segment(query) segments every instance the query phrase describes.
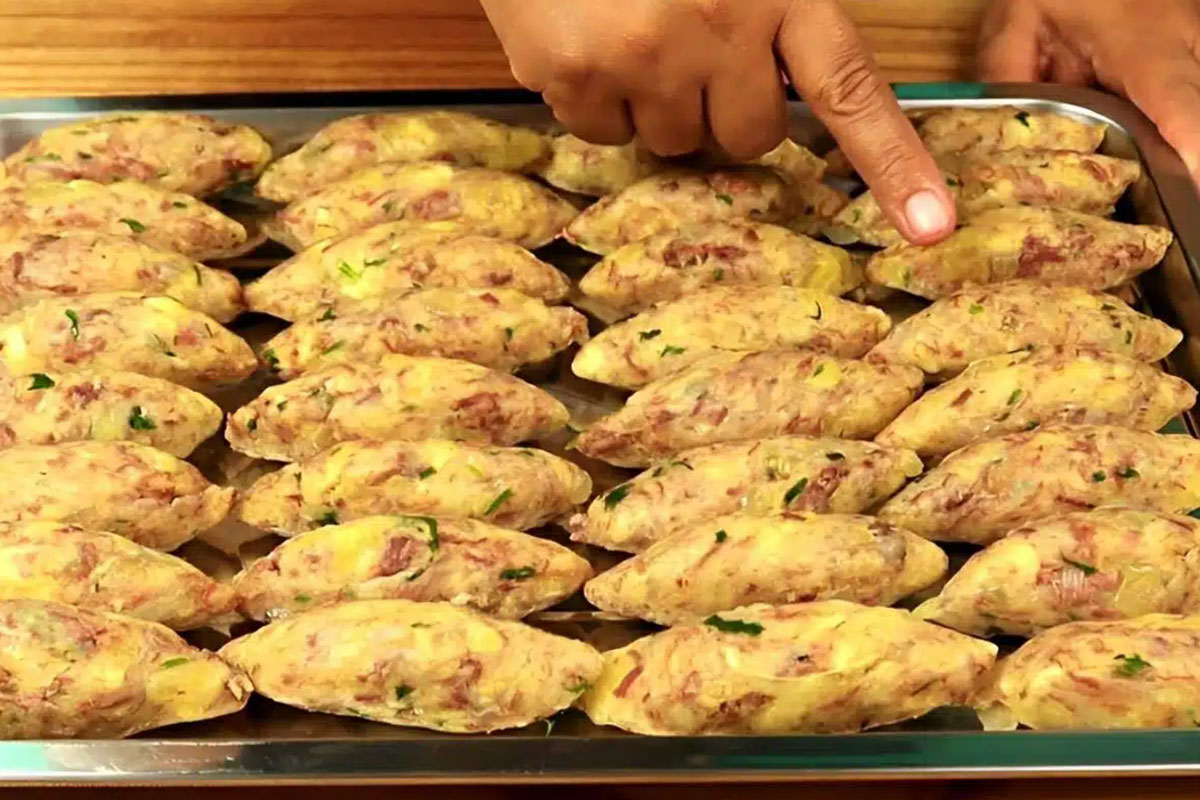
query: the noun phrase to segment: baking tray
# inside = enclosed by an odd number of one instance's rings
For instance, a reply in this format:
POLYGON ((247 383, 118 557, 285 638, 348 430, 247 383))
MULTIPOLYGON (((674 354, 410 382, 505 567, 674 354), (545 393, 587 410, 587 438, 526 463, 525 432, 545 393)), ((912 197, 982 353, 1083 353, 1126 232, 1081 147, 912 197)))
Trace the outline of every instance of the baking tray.
MULTIPOLYGON (((575 710, 519 731, 485 736, 453 736, 289 709, 256 696, 244 712, 225 718, 169 728, 122 741, 0 741, 0 784, 46 783, 120 785, 153 784, 659 782, 746 781, 1046 775, 1200 774, 1200 729, 1099 732, 983 732, 970 711, 944 708, 908 723, 854 735, 739 736, 647 738, 595 726, 575 710)), ((1118 218, 1171 226, 1177 236, 1161 267, 1142 277, 1131 292, 1142 309, 1184 330, 1186 339, 1164 366, 1200 386, 1200 204, 1183 165, 1144 116, 1123 100, 1089 90, 1043 85, 915 84, 896 87, 904 107, 1013 105, 1051 110, 1110 125, 1102 152, 1141 160, 1146 172, 1118 208, 1118 218)), ((327 120, 362 111, 395 108, 459 108, 510 122, 549 126, 553 120, 536 95, 508 90, 63 99, 0 102, 0 155, 48 127, 92 114, 124 109, 192 110, 255 125, 282 153, 299 144, 327 120)), ((612 623, 569 604, 564 611, 544 612, 537 621, 548 628, 595 641, 626 640, 640 632, 636 623, 612 623)), ((535 376, 583 416, 620 401, 620 395, 593 396, 552 370, 535 376)), ((792 136, 821 150, 832 145, 802 102, 790 103, 792 136)), ((201 454, 202 466, 242 484, 260 467, 212 449, 201 454)), ((567 247, 553 247, 541 254, 575 276, 589 263, 567 247)), ((282 326, 252 318, 232 326, 253 342, 282 326)), ((246 192, 234 193, 221 204, 243 218, 260 213, 246 192)), ((266 267, 286 254, 268 249, 247 256, 250 264, 266 267)), ((223 406, 240 403, 262 388, 252 384, 223 399, 223 406)), ((622 479, 624 473, 612 469, 596 473, 599 488, 622 479)), ((1174 432, 1197 433, 1196 421, 1188 415, 1174 423, 1174 432)), ((193 559, 211 558, 216 569, 223 558, 213 547, 193 559)))

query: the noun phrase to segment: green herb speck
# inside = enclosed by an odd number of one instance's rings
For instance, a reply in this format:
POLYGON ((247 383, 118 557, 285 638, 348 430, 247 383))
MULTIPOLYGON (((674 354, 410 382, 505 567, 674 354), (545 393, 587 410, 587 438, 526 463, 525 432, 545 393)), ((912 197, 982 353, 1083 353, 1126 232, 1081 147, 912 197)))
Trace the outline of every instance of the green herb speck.
POLYGON ((725 619, 715 614, 704 620, 705 624, 718 630, 725 633, 733 633, 757 636, 761 634, 763 630, 763 626, 759 623, 725 619))
POLYGON ((514 495, 510 488, 505 488, 502 492, 495 497, 484 512, 485 517, 495 512, 507 501, 514 495))
POLYGON ((713 280, 718 282, 722 280, 724 276, 724 268, 717 268, 713 270, 713 280))
POLYGON ((614 508, 626 498, 630 490, 629 485, 623 485, 615 488, 606 495, 604 502, 605 508, 610 510, 614 508))
POLYGON ((80 326, 78 314, 73 310, 69 309, 64 312, 70 323, 70 332, 74 340, 78 340, 80 336, 80 326))
POLYGON ((564 686, 565 690, 572 693, 580 694, 588 690, 592 685, 583 679, 579 679, 576 683, 564 686))
POLYGON ((826 454, 826 458, 831 461, 839 461, 844 460, 845 457, 843 453, 837 452, 830 452, 826 454))
POLYGON ((154 429, 157 427, 153 420, 144 414, 141 406, 134 406, 128 419, 128 423, 131 429, 145 431, 154 429))
POLYGON ((35 373, 31 376, 32 380, 28 390, 40 390, 55 387, 55 382, 48 375, 41 373, 35 373))
POLYGON ((1097 470, 1093 473, 1091 477, 1092 482, 1097 483, 1102 482, 1106 480, 1106 472, 1097 470))
POLYGON ((187 204, 182 201, 173 201, 171 205, 175 208, 182 209, 187 208, 187 204))
POLYGON ((1123 654, 1118 654, 1114 660, 1121 662, 1113 668, 1113 673, 1118 677, 1124 677, 1129 678, 1134 677, 1143 671, 1151 667, 1150 663, 1142 659, 1139 655, 1135 653, 1131 656, 1127 656, 1123 654))
POLYGON ((336 315, 332 306, 326 308, 324 312, 318 321, 330 321, 336 319, 336 315))
POLYGON ((417 475, 421 479, 425 479, 432 476, 437 473, 437 469, 431 466, 424 469, 417 475))
MULTIPOLYGON (((432 517, 420 516, 401 515, 400 519, 410 523, 417 523, 424 527, 428 535, 428 546, 432 554, 435 553, 440 549, 440 541, 437 520, 432 517)), ((409 580, 413 580, 420 575, 419 571, 416 575, 410 576, 409 580)))
POLYGON ((334 510, 329 510, 313 521, 322 526, 336 525, 339 521, 338 513, 334 510))
POLYGON ((976 315, 980 314, 984 311, 984 307, 980 304, 976 303, 971 305, 970 305, 968 310, 970 315, 976 315))
POLYGON ((322 355, 329 355, 341 349, 345 346, 345 340, 339 340, 322 350, 322 355))
POLYGON ((160 669, 170 669, 187 663, 191 660, 186 657, 175 657, 177 658, 172 658, 165 661, 160 665, 160 669))
POLYGON ((1007 405, 1011 406, 1016 404, 1020 399, 1022 395, 1022 390, 1018 388, 1013 390, 1009 397, 1007 401, 1007 405))
POLYGON ((412 687, 405 685, 399 685, 395 687, 395 699, 399 701, 403 700, 414 691, 412 687))
POLYGON ((659 329, 651 329, 651 330, 639 332, 639 339, 642 341, 649 341, 659 336, 663 332, 659 329))
POLYGON ((302 604, 311 602, 312 599, 310 595, 301 593, 294 596, 294 601, 302 604))
POLYGON ((499 577, 503 580, 525 580, 530 578, 537 574, 533 566, 525 566, 518 568, 511 568, 502 570, 499 577))
POLYGON ((1090 576, 1094 574, 1098 571, 1094 566, 1068 558, 1064 555, 1062 559, 1064 563, 1082 571, 1085 576, 1090 576))
POLYGON ((718 543, 722 543, 726 541, 727 537, 727 531, 723 530, 718 530, 715 534, 715 541, 718 543))
POLYGON ((280 362, 274 350, 272 349, 267 349, 262 352, 262 357, 265 363, 273 370, 278 371, 280 362))
POLYGON ((716 198, 722 202, 728 205, 733 205, 734 199, 731 195, 723 193, 717 193, 716 198))
POLYGON ((137 234, 145 232, 146 226, 136 219, 126 218, 121 218, 119 221, 124 224, 127 225, 131 232, 137 234))
POLYGON ((1128 479, 1140 477, 1140 473, 1132 467, 1128 467, 1116 474, 1123 479, 1128 479))
POLYGON ((784 506, 788 506, 805 491, 808 484, 808 478, 805 477, 798 480, 785 494, 783 500, 784 506))
POLYGON ((1124 340, 1126 345, 1132 344, 1133 340, 1133 332, 1130 330, 1126 331, 1124 340))
POLYGON ((506 341, 510 341, 513 339, 514 331, 514 327, 505 327, 504 330, 506 341))
POLYGON ((664 357, 668 355, 677 355, 685 353, 685 348, 670 345, 666 345, 660 353, 660 357, 664 357))
POLYGON ((356 281, 361 276, 359 272, 354 269, 349 263, 343 260, 338 261, 337 268, 340 273, 352 281, 356 281))
POLYGON ((1015 119, 1027 128, 1031 127, 1029 123, 1029 113, 1025 111, 1018 111, 1014 116, 1015 119))

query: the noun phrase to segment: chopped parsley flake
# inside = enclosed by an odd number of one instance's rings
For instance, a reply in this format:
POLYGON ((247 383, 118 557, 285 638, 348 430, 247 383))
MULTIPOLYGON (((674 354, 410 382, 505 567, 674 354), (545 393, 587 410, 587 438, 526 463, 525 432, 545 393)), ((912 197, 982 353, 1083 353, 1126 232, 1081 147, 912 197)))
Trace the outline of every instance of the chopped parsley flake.
POLYGON ((852 210, 852 216, 851 221, 856 224, 860 221, 862 217, 862 213, 861 209, 856 208, 852 210))
POLYGON ((139 234, 146 231, 146 226, 136 219, 126 218, 122 218, 118 221, 127 225, 132 233, 139 234))
POLYGON ((363 263, 363 267, 374 267, 382 265, 387 262, 388 258, 384 257, 385 258, 371 259, 365 259, 363 263))
POLYGON ((186 657, 175 657, 177 658, 172 658, 165 661, 160 665, 160 669, 170 669, 187 663, 191 660, 186 657))
POLYGON ((301 593, 303 594, 297 594, 294 598, 295 602, 303 604, 311 602, 312 598, 310 595, 301 593))
POLYGON ((252 432, 256 431, 258 426, 258 418, 251 418, 247 424, 247 429, 252 432))
POLYGON ((1025 111, 1018 111, 1014 116, 1015 119, 1027 128, 1031 128, 1029 121, 1029 113, 1025 111))
POLYGON ((970 315, 976 315, 980 314, 984 311, 984 307, 980 304, 976 303, 971 305, 970 305, 968 310, 970 315))
POLYGON ((173 201, 172 204, 173 207, 181 209, 187 208, 187 204, 182 201, 173 201))
POLYGON ((431 466, 424 469, 417 475, 421 479, 425 479, 432 476, 437 473, 437 469, 431 466))
POLYGON ((414 326, 414 330, 419 333, 424 333, 430 331, 429 327, 425 325, 417 322, 414 326))
POLYGON ((70 331, 73 339, 78 340, 80 336, 80 329, 79 318, 77 314, 74 310, 69 309, 64 312, 70 323, 70 331))
POLYGON ((326 308, 319 321, 330 321, 336 319, 336 315, 332 306, 326 308))
POLYGON ((1128 467, 1116 474, 1123 479, 1128 479, 1140 477, 1140 473, 1132 467, 1128 467))
POLYGON ((339 260, 337 267, 338 271, 350 280, 355 281, 361 277, 361 273, 357 271, 347 262, 343 260, 339 260))
POLYGON ((31 376, 32 380, 28 390, 40 390, 55 387, 55 382, 48 375, 41 373, 35 373, 31 376))
POLYGON ((657 337, 662 333, 661 329, 651 329, 651 330, 639 332, 639 339, 642 341, 648 341, 657 337))
POLYGON ((1097 483, 1102 482, 1106 480, 1106 472, 1098 470, 1092 474, 1091 478, 1092 482, 1097 483))
POLYGON ((566 691, 573 693, 580 694, 588 690, 592 685, 583 679, 579 679, 576 683, 565 686, 566 691))
POLYGON ((515 329, 512 327, 505 327, 504 330, 506 341, 512 341, 515 329))
POLYGON ((1025 426, 1025 431, 1031 431, 1039 427, 1040 423, 1036 420, 1032 420, 1027 422, 1025 426))
POLYGON ((1068 558, 1064 555, 1062 559, 1064 563, 1080 570, 1086 576, 1090 576, 1094 574, 1098 571, 1094 566, 1068 558))
POLYGON ((718 630, 725 633, 733 633, 744 634, 752 636, 757 636, 761 634, 763 630, 763 626, 759 623, 725 619, 715 614, 704 620, 705 624, 718 630))
POLYGON ((668 355, 677 355, 685 353, 685 348, 670 345, 666 345, 660 353, 660 357, 664 357, 668 355))
POLYGON ((515 568, 505 569, 501 571, 500 576, 501 580, 525 580, 532 577, 536 574, 534 567, 530 566, 524 566, 519 568, 515 568))
POLYGON ((723 530, 718 530, 715 534, 715 541, 718 543, 722 543, 726 541, 727 537, 727 531, 723 530))
POLYGON ((798 480, 784 495, 783 502, 784 506, 789 505, 805 491, 808 484, 808 478, 805 477, 798 480))
POLYGON ((724 276, 724 268, 716 268, 713 272, 713 280, 718 282, 722 280, 724 276))
POLYGON ((153 420, 144 414, 141 406, 134 406, 128 419, 128 423, 131 429, 145 431, 154 429, 157 427, 153 420))
POLYGON ((415 690, 411 687, 406 685, 399 685, 395 687, 395 698, 397 701, 401 701, 411 694, 415 690))
POLYGON ((1121 662, 1114 667, 1113 672, 1117 677, 1132 678, 1153 665, 1143 659, 1136 653, 1131 656, 1127 656, 1123 654, 1118 654, 1114 660, 1121 662))
POLYGON ((339 340, 322 350, 322 355, 329 355, 341 349, 345 346, 345 340, 339 340))
POLYGON ((608 493, 605 497, 604 504, 606 509, 610 509, 614 508, 626 498, 630 490, 629 485, 623 485, 615 488, 608 493))
POLYGON ((1130 330, 1126 331, 1124 340, 1126 345, 1132 344, 1133 340, 1133 332, 1130 330))
POLYGON ((329 510, 314 520, 318 525, 325 526, 338 524, 339 520, 338 513, 334 510, 329 510))
POLYGON ((1010 406, 1015 405, 1019 401, 1022 396, 1022 390, 1018 388, 1013 390, 1008 399, 1007 404, 1010 406))
POLYGON ((267 349, 262 352, 262 357, 265 363, 273 370, 279 370, 279 360, 274 350, 272 349, 267 349))
POLYGON ((826 365, 823 363, 817 366, 812 373, 812 377, 816 377, 823 373, 826 365))
POLYGON ((497 511, 501 506, 513 496, 513 491, 509 488, 505 488, 500 494, 495 497, 484 512, 485 516, 490 515, 497 511))
POLYGON ((826 458, 831 461, 840 461, 845 459, 844 454, 839 452, 830 452, 826 454, 826 458))
POLYGON ((716 198, 722 202, 728 205, 732 205, 734 201, 733 197, 731 195, 723 193, 717 193, 716 198))

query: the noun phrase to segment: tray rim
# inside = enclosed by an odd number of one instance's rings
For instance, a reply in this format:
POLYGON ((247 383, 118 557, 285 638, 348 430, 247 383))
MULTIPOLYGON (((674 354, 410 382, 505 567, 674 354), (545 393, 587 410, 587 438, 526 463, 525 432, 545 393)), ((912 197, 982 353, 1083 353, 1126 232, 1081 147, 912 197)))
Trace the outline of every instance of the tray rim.
MULTIPOLYGON (((1200 729, 1066 732, 896 731, 843 735, 743 736, 651 738, 624 735, 543 737, 508 735, 466 738, 432 734, 410 739, 238 739, 141 738, 124 740, 0 741, 0 786, 40 784, 114 785, 377 784, 647 783, 1078 776, 1200 775, 1200 729)), ((936 83, 896 85, 903 106, 1021 104, 1050 106, 1120 127, 1133 140, 1177 239, 1194 284, 1200 284, 1200 201, 1183 165, 1147 118, 1129 102, 1097 91, 1041 84, 936 83)), ((368 106, 521 105, 540 104, 539 95, 518 89, 438 89, 426 90, 124 96, 0 100, 0 118, 12 115, 78 115, 130 108, 145 110, 335 109, 368 106)), ((792 95, 792 112, 807 115, 807 107, 792 95)))

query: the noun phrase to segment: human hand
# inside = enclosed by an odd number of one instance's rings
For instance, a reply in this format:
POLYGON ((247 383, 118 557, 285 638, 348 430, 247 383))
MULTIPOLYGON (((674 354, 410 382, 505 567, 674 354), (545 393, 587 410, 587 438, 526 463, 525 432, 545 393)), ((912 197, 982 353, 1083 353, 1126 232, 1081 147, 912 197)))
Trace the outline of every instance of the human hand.
POLYGON ((1131 99, 1157 126, 1164 139, 1179 153, 1193 180, 1200 186, 1200 4, 1193 0, 995 0, 987 11, 981 33, 980 68, 982 80, 1027 82, 1046 81, 1079 85, 1098 83, 1131 99))
POLYGON ((938 169, 881 77, 853 26, 835 0, 481 0, 520 84, 543 95, 558 120, 579 137, 606 145, 628 142, 635 133, 658 155, 671 156, 695 151, 710 137, 732 156, 748 160, 769 151, 785 137, 787 117, 781 68, 837 140, 852 164, 878 197, 883 210, 908 240, 923 243, 938 241, 955 229, 955 207, 938 169))

